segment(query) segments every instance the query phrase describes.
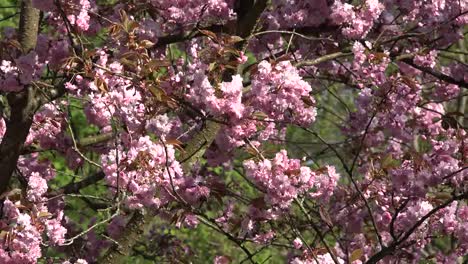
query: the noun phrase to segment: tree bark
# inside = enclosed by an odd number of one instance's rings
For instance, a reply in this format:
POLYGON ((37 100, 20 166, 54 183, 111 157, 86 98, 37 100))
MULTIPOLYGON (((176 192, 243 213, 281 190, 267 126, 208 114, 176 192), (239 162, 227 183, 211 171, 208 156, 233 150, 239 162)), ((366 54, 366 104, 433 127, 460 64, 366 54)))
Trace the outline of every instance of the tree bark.
POLYGON ((128 256, 132 253, 133 247, 135 244, 141 237, 147 224, 151 223, 151 215, 149 214, 144 215, 139 212, 135 212, 129 221, 120 237, 117 241, 118 241, 118 245, 114 245, 103 257, 98 263, 107 264, 107 263, 112 264, 125 263, 125 256, 128 256))
MULTIPOLYGON (((6 132, 0 145, 0 194, 6 190, 9 184, 13 172, 16 166, 20 153, 30 129, 32 122, 33 116, 40 104, 40 100, 36 95, 36 90, 29 86, 24 88, 21 92, 8 94, 7 98, 11 111, 10 119, 6 121, 6 132)), ((27 54, 36 46, 40 16, 40 12, 32 6, 32 0, 24 0, 21 4, 20 22, 19 31, 19 40, 23 54, 27 54)))

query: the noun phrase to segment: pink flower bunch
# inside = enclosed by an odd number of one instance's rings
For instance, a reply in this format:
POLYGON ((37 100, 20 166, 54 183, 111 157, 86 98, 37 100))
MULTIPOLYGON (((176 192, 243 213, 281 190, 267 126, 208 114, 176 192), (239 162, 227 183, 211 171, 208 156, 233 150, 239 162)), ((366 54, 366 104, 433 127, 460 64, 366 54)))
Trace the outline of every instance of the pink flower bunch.
POLYGON ((311 123, 315 120, 316 112, 314 105, 315 101, 309 94, 312 90, 311 86, 301 78, 297 70, 289 61, 282 61, 274 65, 266 61, 261 61, 258 66, 258 71, 253 78, 252 83, 252 89, 249 95, 252 106, 254 110, 263 112, 270 118, 279 121, 289 122, 301 125, 307 125, 311 123))
POLYGON ((149 119, 146 123, 145 127, 147 131, 152 133, 156 135, 162 139, 173 136, 177 135, 182 125, 180 120, 176 117, 170 117, 166 114, 162 114, 149 119))
MULTIPOLYGON (((425 201, 415 201, 408 206, 406 211, 402 212, 398 217, 396 221, 396 230, 399 232, 404 232, 409 230, 416 222, 418 220, 423 216, 430 212, 434 208, 429 202, 425 201)), ((426 228, 430 223, 425 223, 426 228)), ((424 230, 427 231, 429 230, 424 230)))
POLYGON ((137 139, 128 141, 128 151, 118 150, 120 151, 111 150, 106 154, 102 155, 103 170, 107 181, 111 186, 117 187, 127 191, 129 195, 126 202, 132 208, 150 207, 157 208, 174 199, 168 194, 172 192, 172 184, 178 189, 180 184, 184 182, 182 178, 182 170, 179 163, 175 159, 175 151, 172 145, 164 145, 155 143, 147 136, 137 139))
POLYGON ((354 55, 354 60, 352 66, 352 68, 355 74, 353 78, 359 79, 360 84, 361 86, 366 84, 380 86, 384 84, 387 80, 387 76, 385 75, 385 71, 390 63, 389 52, 378 53, 374 53, 367 49, 372 47, 366 47, 360 42, 355 41, 353 46, 352 51, 354 55))
POLYGON ((194 24, 200 21, 200 20, 205 23, 219 23, 228 19, 235 17, 232 9, 233 1, 215 0, 204 1, 200 0, 190 1, 167 1, 151 0, 150 3, 157 9, 162 11, 161 15, 167 20, 169 25, 173 24, 190 25, 194 24))
MULTIPOLYGON (((305 250, 304 258, 301 258, 297 257, 293 259, 288 263, 293 264, 336 264, 336 263, 331 256, 330 253, 314 256, 313 253, 307 251, 309 250, 305 250)), ((338 258, 338 263, 341 264, 345 263, 343 259, 338 258)))
POLYGON ((109 131, 112 119, 119 120, 124 123, 130 131, 135 131, 144 128, 145 108, 142 93, 143 87, 136 87, 127 79, 115 74, 120 72, 123 66, 117 62, 112 62, 108 61, 108 54, 104 51, 100 49, 99 54, 98 64, 109 68, 109 70, 99 69, 95 71, 94 79, 100 82, 92 82, 80 80, 78 84, 80 88, 87 92, 91 103, 86 104, 85 109, 85 113, 89 122, 99 127, 105 131, 109 131), (102 89, 109 90, 103 93, 102 89))
POLYGON ((8 199, 3 202, 2 219, 0 222, 2 229, 9 235, 0 238, 0 262, 5 263, 19 264, 26 263, 35 263, 38 258, 42 256, 41 249, 41 233, 36 224, 29 214, 20 212, 18 208, 20 203, 14 203, 8 199))
POLYGON ((38 62, 38 56, 36 52, 32 51, 27 54, 19 57, 13 61, 2 60, 0 66, 0 91, 11 92, 15 92, 19 91, 23 89, 25 85, 28 85, 39 78, 42 72, 42 66, 44 65, 38 62))
POLYGON ((437 51, 436 50, 432 50, 426 54, 419 54, 414 57, 414 63, 421 66, 425 67, 432 68, 436 65, 437 53, 437 51))
POLYGON ((86 260, 82 259, 77 259, 77 260, 73 262, 67 261, 65 261, 61 264, 88 264, 88 262, 86 260))
POLYGON ((207 111, 207 112, 216 116, 225 115, 232 119, 237 120, 243 116, 244 106, 241 101, 242 97, 242 91, 243 87, 242 82, 242 78, 238 75, 233 76, 232 81, 228 82, 222 82, 218 88, 212 86, 209 81, 206 75, 201 72, 197 72, 194 77, 194 82, 187 97, 191 101, 198 106, 207 111))
POLYGON ((35 49, 39 57, 39 61, 43 63, 47 63, 47 66, 55 70, 60 70, 66 61, 66 60, 71 54, 71 48, 68 39, 53 38, 44 34, 39 34, 36 49, 35 49))
POLYGON ((47 184, 46 180, 39 175, 39 173, 35 172, 29 176, 28 182, 27 199, 31 201, 36 203, 42 201, 42 197, 47 191, 47 184))
POLYGON ((268 244, 275 236, 275 232, 271 230, 267 232, 255 235, 255 236, 253 239, 254 242, 258 244, 268 244))
POLYGON ((56 217, 46 221, 47 236, 48 236, 51 242, 55 245, 62 245, 65 241, 65 236, 67 232, 67 230, 62 224, 62 223, 64 216, 64 212, 62 211, 58 211, 56 217))
POLYGON ((372 28, 376 20, 377 20, 384 9, 384 5, 378 0, 366 0, 359 9, 355 8, 349 4, 339 1, 335 1, 332 7, 332 14, 329 16, 332 18, 333 22, 340 25, 343 24, 348 25, 343 28, 342 32, 345 36, 351 39, 359 39, 365 37, 369 32, 372 28))
MULTIPOLYGON (((92 7, 90 0, 82 0, 64 1, 60 0, 60 4, 62 11, 67 14, 67 18, 70 24, 76 26, 79 30, 86 31, 89 29, 90 23, 90 17, 89 13, 92 7)), ((53 16, 57 16, 61 15, 55 4, 53 0, 32 0, 34 7, 42 11, 48 12, 52 12, 53 16)))
POLYGON ((266 193, 265 200, 270 204, 275 207, 286 209, 290 206, 291 202, 301 194, 310 193, 312 197, 330 196, 336 186, 339 177, 335 172, 333 167, 327 167, 328 171, 326 175, 312 171, 309 167, 301 166, 299 160, 295 159, 288 159, 285 149, 276 154, 273 160, 266 159, 257 163, 252 160, 244 161, 244 167, 246 170, 246 174, 249 178, 253 179, 260 189, 266 193), (315 191, 311 192, 313 187, 315 187, 315 191))
POLYGON ((18 163, 18 167, 23 175, 27 177, 35 172, 39 174, 43 178, 47 180, 53 179, 56 175, 56 173, 51 162, 49 160, 40 158, 39 153, 34 153, 26 157, 20 157, 18 163))
POLYGON ((317 0, 313 1, 299 0, 294 1, 288 0, 276 0, 272 2, 272 7, 271 11, 267 13, 268 19, 270 22, 270 28, 273 29, 274 25, 294 25, 302 27, 313 26, 317 26, 324 23, 327 17, 330 12, 330 8, 326 0, 317 0))
POLYGON ((433 97, 438 99, 441 100, 447 100, 455 98, 459 95, 460 91, 460 87, 458 85, 450 84, 439 84, 441 85, 436 85, 433 97))
POLYGON ((59 106, 54 104, 46 104, 34 115, 32 127, 25 144, 30 144, 35 143, 45 149, 53 149, 51 148, 59 149, 63 146, 64 142, 63 141, 64 139, 61 135, 66 127, 64 123, 64 114, 59 110, 59 106))
MULTIPOLYGON (((431 254, 434 262, 455 263, 468 249, 467 223, 468 210, 461 195, 466 191, 468 144, 462 116, 454 107, 468 76, 462 62, 455 62, 455 57, 464 54, 457 46, 468 20, 466 1, 363 0, 359 1, 295 0, 249 1, 218 0, 130 1, 112 6, 90 0, 32 0, 34 6, 42 11, 36 49, 21 55, 21 30, 6 30, 0 43, 0 93, 16 111, 22 104, 13 97, 26 87, 36 92, 32 102, 40 104, 33 114, 23 112, 32 124, 23 130, 16 127, 17 115, 9 119, 6 111, 0 118, 1 163, 17 153, 6 167, 17 168, 8 178, 0 223, 0 263, 34 263, 48 261, 50 248, 68 244, 67 234, 80 234, 83 223, 75 230, 66 229, 74 222, 63 214, 69 187, 99 186, 99 206, 112 196, 117 199, 105 204, 120 214, 107 225, 100 222, 105 215, 82 219, 90 229, 80 235, 84 242, 77 253, 93 263, 111 243, 100 235, 102 230, 118 241, 133 211, 154 211, 163 219, 171 219, 177 228, 194 228, 206 223, 239 245, 251 242, 270 247, 290 243, 281 249, 291 263, 343 263, 358 252, 360 256, 353 264, 367 261, 373 256, 389 253, 382 261, 417 262, 425 258, 426 246, 433 244, 433 233, 453 239, 450 251, 431 254), (197 162, 183 158, 199 135, 207 140, 196 154, 197 162), (9 133, 30 134, 19 142, 6 142, 4 136, 8 124, 9 133), (307 127, 315 121, 317 112, 324 122, 317 122, 310 140, 307 127), (213 136, 204 133, 212 121, 220 126, 213 136), (93 143, 75 145, 71 136, 76 125, 80 125, 74 140, 93 143), (79 182, 68 182, 63 176, 75 173, 79 182), (321 235, 316 231, 323 231, 325 238, 312 243, 308 238, 321 235), (66 168, 59 162, 50 162, 56 157, 66 161, 66 168), (303 161, 295 158, 299 151, 306 154, 303 161), (450 198, 459 200, 439 209, 450 198), (324 242, 335 247, 324 252, 324 242), (103 175, 105 184, 93 182, 103 175), (17 194, 7 189, 22 187, 17 194), (310 229, 307 222, 316 224, 318 228, 310 229), (340 180, 340 172, 350 176, 340 180), (331 161, 337 166, 322 166, 331 161), (252 31, 242 35, 251 26, 252 31)), ((168 251, 190 253, 181 243, 170 245, 168 251)), ((87 197, 84 190, 71 188, 74 196, 87 197)), ((218 256, 214 263, 228 263, 231 258, 218 256)), ((65 263, 87 263, 64 256, 65 263)), ((166 230, 150 238, 163 238, 166 243, 166 230)))

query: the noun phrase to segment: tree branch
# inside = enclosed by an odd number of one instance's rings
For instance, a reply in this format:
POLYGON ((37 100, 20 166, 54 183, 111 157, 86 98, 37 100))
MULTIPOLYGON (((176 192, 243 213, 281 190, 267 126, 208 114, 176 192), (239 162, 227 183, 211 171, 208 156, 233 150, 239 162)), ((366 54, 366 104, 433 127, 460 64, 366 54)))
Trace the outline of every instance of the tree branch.
POLYGON ((124 263, 125 256, 129 256, 132 251, 134 245, 138 240, 144 232, 145 225, 152 222, 151 221, 152 216, 149 214, 144 215, 139 212, 135 212, 125 228, 119 239, 117 241, 118 244, 114 245, 103 257, 98 263, 109 264, 124 263))
POLYGON ((365 264, 375 264, 387 256, 392 255, 395 250, 396 250, 398 246, 408 239, 414 232, 418 228, 430 217, 442 209, 446 207, 455 201, 461 200, 468 199, 468 193, 463 193, 453 197, 445 202, 434 208, 413 225, 401 238, 402 239, 397 240, 392 243, 387 247, 383 247, 380 251, 373 255, 365 264))
POLYGON ((324 62, 335 59, 343 57, 351 56, 354 54, 350 52, 335 52, 337 53, 333 53, 325 55, 315 59, 311 60, 302 61, 296 64, 295 66, 299 68, 299 67, 310 66, 316 65, 321 63, 324 62))
POLYGON ((432 69, 432 68, 422 66, 415 64, 411 59, 405 58, 407 59, 401 59, 403 62, 425 73, 429 74, 438 79, 445 82, 458 85, 459 86, 464 88, 468 88, 468 83, 462 80, 457 80, 454 78, 432 69))
MULTIPOLYGON (((36 95, 36 91, 33 87, 27 86, 21 92, 8 94, 7 99, 11 109, 11 114, 10 118, 6 123, 6 132, 0 145, 0 193, 3 193, 7 188, 16 165, 21 151, 32 124, 32 119, 35 112, 40 107, 40 98, 36 95)), ((39 10, 32 7, 32 0, 23 0, 21 6, 21 11, 19 31, 19 39, 23 54, 26 54, 36 46, 40 14, 39 10)))
POLYGON ((75 182, 68 184, 60 189, 59 193, 68 194, 77 193, 82 189, 96 183, 101 180, 104 179, 105 175, 103 171, 100 171, 78 182, 75 182))
POLYGON ((32 4, 32 0, 23 0, 21 4, 20 18, 19 33, 19 42, 20 42, 23 54, 27 54, 28 52, 32 50, 36 47, 39 24, 40 12, 38 9, 34 8, 32 4))
MULTIPOLYGON (((250 35, 253 31, 258 21, 258 20, 265 9, 267 5, 268 0, 256 0, 254 4, 253 4, 250 9, 247 5, 246 9, 249 10, 247 14, 241 18, 238 22, 236 33, 241 37, 246 37, 250 35)), ((246 1, 240 1, 242 6, 243 2, 248 2, 246 1)))

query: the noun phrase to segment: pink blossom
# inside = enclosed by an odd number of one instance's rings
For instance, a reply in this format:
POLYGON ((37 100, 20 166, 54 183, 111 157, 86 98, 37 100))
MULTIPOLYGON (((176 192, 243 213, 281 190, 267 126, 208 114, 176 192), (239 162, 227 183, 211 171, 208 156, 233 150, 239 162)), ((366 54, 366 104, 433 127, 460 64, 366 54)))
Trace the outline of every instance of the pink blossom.
POLYGON ((0 143, 2 139, 2 138, 4 135, 6 131, 6 126, 5 122, 1 116, 0 119, 0 143))
POLYGON ((299 238, 295 238, 293 242, 293 244, 296 249, 300 249, 303 245, 303 243, 301 239, 299 238))
POLYGON ((228 257, 224 256, 216 256, 213 263, 216 264, 227 264, 231 263, 231 261, 228 257))
POLYGON ((184 223, 188 228, 195 228, 199 223, 199 221, 196 215, 190 214, 185 216, 184 223))
MULTIPOLYGON (((349 19, 345 21, 351 26, 343 28, 343 34, 351 39, 355 39, 365 37, 371 29, 374 23, 378 18, 384 9, 384 6, 377 0, 366 0, 360 10, 356 13, 354 17, 352 12, 348 6, 342 6, 343 11, 339 11, 347 15, 340 15, 345 17, 349 19)), ((340 19, 337 20, 340 21, 340 19)))
POLYGON ((222 82, 219 89, 222 92, 220 96, 216 96, 215 90, 210 83, 205 75, 200 72, 196 75, 194 84, 188 96, 189 99, 201 107, 207 110, 207 112, 217 115, 225 114, 231 118, 235 119, 239 119, 243 116, 244 107, 241 101, 242 97, 242 79, 239 75, 233 76, 232 81, 230 82, 222 82))
POLYGON ((253 239, 255 243, 262 244, 266 244, 270 242, 275 237, 275 233, 274 231, 270 231, 265 233, 259 234, 257 234, 253 239))
POLYGON ((309 84, 300 77, 297 70, 287 61, 282 61, 276 65, 272 65, 266 61, 262 61, 258 66, 258 73, 252 82, 251 100, 254 107, 263 112, 269 117, 276 120, 292 122, 302 125, 309 124, 315 120, 316 111, 313 106, 314 100, 309 94, 312 90, 309 84))
MULTIPOLYGON (((158 226, 152 230, 150 245, 142 241, 147 254, 157 248, 158 258, 172 259, 197 253, 182 240, 173 238, 172 226, 195 229, 203 215, 236 242, 252 242, 276 249, 275 238, 292 243, 286 259, 291 263, 334 263, 331 253, 342 264, 358 251, 357 264, 379 256, 383 244, 389 255, 378 261, 455 263, 468 251, 468 208, 464 201, 446 202, 462 197, 468 175, 465 169, 468 145, 462 117, 455 108, 468 76, 459 51, 468 19, 466 1, 450 0, 419 1, 403 0, 328 1, 314 0, 237 1, 231 0, 130 1, 109 5, 90 0, 33 0, 32 5, 42 11, 36 47, 27 52, 22 49, 25 31, 6 28, 0 42, 0 92, 2 99, 0 122, 1 162, 11 157, 18 162, 6 166, 16 169, 2 196, 3 204, 0 222, 0 263, 42 263, 59 254, 68 263, 87 263, 83 259, 70 258, 70 252, 48 248, 63 246, 67 235, 84 234, 74 241, 81 246, 72 254, 94 263, 113 244, 104 234, 117 241, 138 211, 158 214, 158 226), (88 212, 77 218, 75 203, 64 203, 79 193, 89 205, 106 206, 111 211, 90 218, 88 212), (322 244, 307 240, 318 235, 307 224, 309 216, 323 232, 332 252, 325 252, 322 244), (436 237, 453 239, 452 248, 446 253, 432 246, 436 237), (97 199, 85 198, 95 187, 97 199), (81 144, 89 138, 100 138, 91 144, 81 144), (73 147, 72 132, 80 153, 73 147), (4 139, 7 125, 10 138, 4 139), (192 147, 199 149, 192 155, 192 147)), ((239 260, 217 255, 214 263, 226 263, 239 260)))
POLYGON ((332 7, 332 13, 330 16, 334 23, 339 24, 354 20, 356 15, 353 10, 353 6, 347 3, 343 3, 340 1, 335 1, 332 7))
POLYGON ((43 200, 42 195, 43 195, 47 192, 47 188, 48 189, 46 180, 39 175, 39 173, 35 172, 33 173, 32 173, 28 180, 28 185, 27 196, 28 200, 32 201, 33 202, 38 202, 43 200))
POLYGON ((7 261, 4 263, 36 263, 37 259, 42 256, 40 245, 41 241, 41 233, 36 228, 31 221, 31 217, 27 214, 21 213, 11 201, 5 199, 3 209, 3 214, 5 217, 1 220, 6 221, 9 227, 9 231, 15 238, 10 241, 3 243, 0 249, 0 260, 7 261), (6 247, 10 249, 8 254, 5 250, 6 247))
POLYGON ((18 69, 17 67, 13 65, 11 61, 2 60, 1 62, 0 69, 0 84, 1 90, 8 92, 11 91, 15 91, 15 92, 19 91, 23 89, 23 86, 19 83, 17 79, 18 77, 18 69))
POLYGON ((47 221, 46 224, 47 230, 47 234, 50 240, 55 244, 60 245, 64 243, 65 241, 65 236, 67 232, 67 229, 60 223, 63 219, 63 211, 59 212, 56 218, 47 221))
POLYGON ((424 55, 418 55, 414 57, 414 63, 421 66, 425 67, 432 68, 436 65, 437 53, 437 51, 435 50, 431 50, 431 51, 424 55))

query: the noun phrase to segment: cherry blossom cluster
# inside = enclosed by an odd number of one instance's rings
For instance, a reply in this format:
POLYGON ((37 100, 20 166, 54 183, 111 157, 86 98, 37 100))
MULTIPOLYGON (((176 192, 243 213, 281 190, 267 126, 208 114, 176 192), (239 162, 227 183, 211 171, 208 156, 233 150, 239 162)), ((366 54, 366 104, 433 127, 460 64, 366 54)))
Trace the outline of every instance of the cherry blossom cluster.
POLYGON ((336 1, 332 7, 332 11, 331 18, 336 24, 340 25, 345 24, 345 26, 342 31, 345 36, 352 39, 361 38, 365 37, 372 28, 376 20, 377 20, 384 9, 384 4, 377 0, 365 0, 359 8, 353 6, 347 3, 343 3, 342 1, 336 1), (356 8, 360 11, 355 11, 356 8))
POLYGON ((15 92, 19 91, 23 89, 25 85, 29 85, 35 80, 39 79, 41 72, 43 69, 42 65, 38 61, 38 57, 37 53, 33 51, 16 59, 12 60, 2 60, 0 68, 0 83, 1 87, 0 91, 9 92, 15 92))
POLYGON ((64 226, 65 217, 62 206, 47 206, 47 200, 44 196, 48 189, 47 183, 46 179, 41 176, 40 172, 33 172, 28 175, 26 170, 27 180, 27 188, 24 199, 20 200, 16 198, 18 194, 11 193, 9 197, 3 201, 1 227, 2 225, 2 232, 0 254, 0 259, 2 263, 35 263, 42 255, 41 245, 45 244, 56 245, 60 245, 64 244, 67 230, 64 226), (46 235, 47 239, 42 236, 43 231, 46 235))
POLYGON ((246 170, 246 175, 251 178, 266 194, 265 198, 268 203, 274 206, 285 209, 289 207, 294 199, 301 195, 307 194, 315 198, 322 197, 327 197, 331 196, 338 182, 339 176, 333 167, 327 167, 325 173, 315 172, 308 167, 300 165, 300 160, 294 159, 289 159, 285 150, 278 152, 273 160, 264 160, 257 163, 251 160, 244 162, 244 166, 246 170), (311 191, 313 187, 316 191, 311 191))
MULTIPOLYGON (((6 168, 2 162, 15 154, 13 170, 1 195, 0 242, 0 263, 34 263, 51 261, 52 255, 64 263, 98 263, 120 243, 128 243, 124 237, 139 215, 152 215, 172 228, 193 229, 206 226, 239 247, 253 263, 257 256, 252 249, 274 248, 288 263, 377 263, 432 261, 453 264, 466 254, 468 247, 468 208, 466 204, 468 141, 466 130, 466 92, 468 77, 464 47, 468 7, 467 1, 449 0, 427 1, 391 0, 331 1, 313 0, 234 1, 230 0, 190 1, 122 1, 112 6, 90 0, 32 0, 33 6, 41 11, 36 47, 29 51, 21 50, 21 31, 5 28, 0 45, 0 168, 6 168), (74 203, 71 197, 84 200, 94 216, 77 220, 67 205, 74 203), (18 116, 24 116, 28 134, 20 143, 16 141, 18 116), (25 105, 38 104, 31 114, 18 108, 25 96, 33 96, 25 105), (441 250, 438 243, 450 239, 450 249, 441 250), (90 196, 88 187, 96 189, 90 196)), ((167 230, 152 229, 143 237, 150 242, 157 241, 157 256, 193 254, 183 240, 166 236, 167 230)), ((234 258, 218 251, 213 263, 230 263, 234 258)))
POLYGON ((172 188, 179 188, 180 181, 184 181, 182 170, 179 164, 174 158, 174 149, 171 145, 166 146, 151 141, 149 137, 142 137, 138 139, 131 139, 130 137, 125 140, 128 148, 125 152, 121 150, 115 151, 110 151, 102 156, 103 166, 103 170, 110 185, 117 189, 122 188, 129 191, 129 197, 125 200, 130 208, 152 207, 157 208, 167 203, 173 199, 170 195, 172 188))
POLYGON ((254 77, 252 83, 251 98, 253 105, 267 115, 269 119, 294 123, 301 125, 307 125, 314 121, 316 113, 314 106, 314 100, 309 94, 312 90, 311 86, 303 80, 294 66, 289 61, 281 62, 273 66, 265 60, 258 65, 258 72, 254 77))
POLYGON ((59 5, 56 5, 55 0, 33 0, 33 6, 42 11, 51 12, 51 16, 49 19, 56 21, 61 21, 59 17, 61 11, 67 15, 67 19, 66 23, 69 23, 69 26, 75 26, 78 30, 85 31, 89 30, 90 24, 90 14, 94 1, 85 0, 63 1, 58 1, 59 5))

